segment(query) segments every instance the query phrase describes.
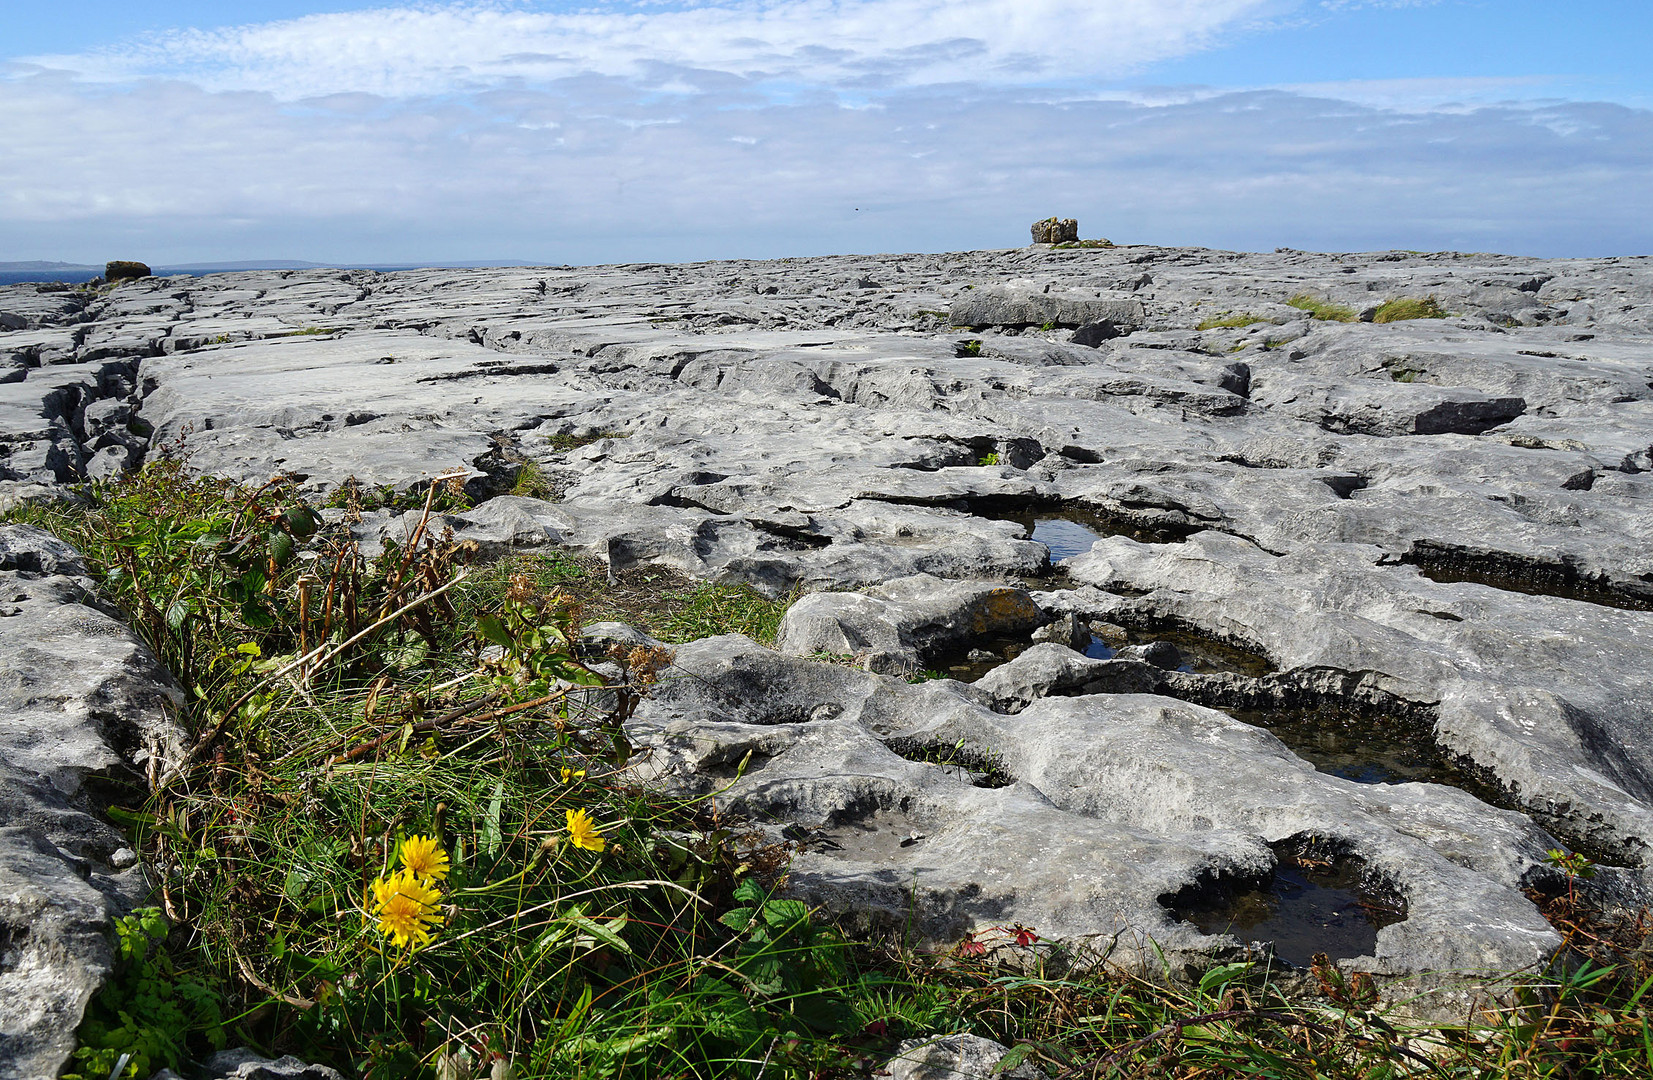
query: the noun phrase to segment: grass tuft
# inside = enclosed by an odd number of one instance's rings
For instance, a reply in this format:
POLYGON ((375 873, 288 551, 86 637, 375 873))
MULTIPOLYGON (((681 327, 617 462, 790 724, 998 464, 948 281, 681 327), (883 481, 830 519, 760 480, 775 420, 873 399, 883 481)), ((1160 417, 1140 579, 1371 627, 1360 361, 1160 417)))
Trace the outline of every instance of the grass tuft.
POLYGON ((1351 308, 1333 303, 1306 293, 1299 293, 1285 301, 1289 306, 1308 312, 1318 321, 1354 322, 1358 317, 1358 313, 1351 308))
POLYGON ((1199 323, 1196 328, 1199 331, 1223 328, 1228 329, 1242 328, 1258 323, 1270 321, 1259 315, 1243 314, 1224 315, 1207 319, 1199 323))
POLYGON ((1442 308, 1433 296, 1424 299, 1406 298, 1389 300, 1377 308, 1371 320, 1375 323, 1389 323, 1419 319, 1442 319, 1448 317, 1448 312, 1442 308))

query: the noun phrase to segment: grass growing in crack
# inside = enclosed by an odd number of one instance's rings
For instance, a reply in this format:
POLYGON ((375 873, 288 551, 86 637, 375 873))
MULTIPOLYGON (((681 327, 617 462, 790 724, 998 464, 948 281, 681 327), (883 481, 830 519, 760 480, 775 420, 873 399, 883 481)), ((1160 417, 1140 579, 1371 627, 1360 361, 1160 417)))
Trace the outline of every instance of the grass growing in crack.
POLYGON ((1447 319, 1448 313, 1433 296, 1424 299, 1406 298, 1389 300, 1378 307, 1373 315, 1372 322, 1377 323, 1389 323, 1420 319, 1447 319))
POLYGON ((729 633, 741 633, 763 644, 773 644, 786 610, 794 596, 771 600, 745 584, 729 585, 702 584, 674 598, 679 602, 654 627, 659 640, 676 643, 729 633))
POLYGON ((1287 305, 1307 312, 1315 319, 1322 321, 1351 322, 1356 321, 1358 314, 1354 309, 1325 300, 1306 293, 1299 293, 1286 300, 1287 305))
POLYGON ((621 439, 627 437, 626 433, 609 430, 601 430, 578 435, 572 434, 554 434, 545 436, 543 441, 558 453, 580 448, 605 439, 621 439))
POLYGON ((1203 331, 1222 328, 1227 329, 1234 329, 1246 327, 1258 323, 1270 321, 1262 316, 1243 314, 1226 314, 1204 320, 1197 325, 1196 330, 1203 331))
POLYGON ((551 478, 537 462, 531 460, 523 462, 509 495, 532 498, 548 501, 557 501, 562 495, 551 478))
POLYGON ((1645 1077, 1653 1065, 1647 994, 1653 981, 1644 922, 1589 911, 1579 884, 1589 867, 1558 853, 1562 883, 1534 899, 1568 939, 1567 961, 1548 974, 1510 978, 1471 1022, 1438 1027, 1382 1016, 1368 982, 1323 964, 1297 989, 1257 962, 1218 964, 1186 981, 1084 970, 1073 952, 1023 925, 979 927, 943 950, 919 949, 897 931, 848 937, 818 912, 771 890, 786 862, 708 800, 671 797, 630 782, 623 720, 667 661, 646 650, 612 658, 620 674, 598 675, 571 648, 579 624, 601 610, 656 612, 656 635, 680 639, 737 629, 765 638, 785 605, 730 586, 698 586, 659 568, 631 567, 612 585, 600 564, 570 553, 514 557, 492 567, 465 567, 461 552, 395 551, 364 561, 313 519, 287 483, 253 491, 196 477, 163 460, 132 478, 90 490, 91 509, 29 508, 12 512, 75 543, 155 652, 192 676, 184 714, 193 753, 184 767, 114 810, 160 879, 155 907, 122 921, 118 975, 89 1010, 74 1076, 140 1078, 162 1065, 182 1070, 223 1043, 304 1055, 374 1080, 489 1074, 498 1063, 516 1077, 865 1078, 902 1040, 964 1030, 1012 1045, 1012 1057, 1055 1077, 1495 1078, 1645 1077), (430 937, 401 945, 383 929, 416 922, 430 937), (389 884, 416 863, 426 875, 402 894, 389 884))

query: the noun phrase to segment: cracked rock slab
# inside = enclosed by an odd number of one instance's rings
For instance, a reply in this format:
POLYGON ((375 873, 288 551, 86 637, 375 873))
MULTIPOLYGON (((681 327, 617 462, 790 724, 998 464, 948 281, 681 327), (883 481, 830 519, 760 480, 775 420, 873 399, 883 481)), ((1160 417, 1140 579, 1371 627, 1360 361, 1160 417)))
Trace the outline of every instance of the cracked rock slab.
POLYGON ((650 751, 640 769, 653 780, 697 792, 720 790, 724 806, 762 821, 803 827, 788 879, 794 893, 863 922, 905 925, 931 942, 952 943, 963 934, 1021 922, 1091 958, 1133 970, 1151 970, 1158 950, 1187 962, 1237 944, 1173 919, 1167 898, 1216 875, 1265 876, 1275 863, 1270 844, 1306 835, 1336 841, 1405 899, 1406 918, 1378 931, 1375 953, 1344 963, 1393 977, 1434 970, 1512 970, 1540 962, 1560 941, 1521 890, 1554 841, 1520 814, 1495 809, 1458 790, 1430 784, 1363 785, 1317 772, 1269 733, 1216 711, 1164 696, 1127 693, 1041 699, 1014 716, 994 711, 989 695, 949 680, 919 684, 778 655, 739 637, 723 637, 678 648, 680 676, 665 682, 633 719, 632 736, 650 751))
POLYGON ((0 526, 0 955, 0 1076, 56 1076, 67 1059, 85 1006, 110 969, 109 921, 115 914, 146 899, 148 886, 122 836, 103 816, 102 807, 114 796, 142 799, 150 773, 158 775, 178 760, 181 734, 171 716, 182 693, 131 631, 101 608, 81 557, 60 541, 30 526, 0 526))

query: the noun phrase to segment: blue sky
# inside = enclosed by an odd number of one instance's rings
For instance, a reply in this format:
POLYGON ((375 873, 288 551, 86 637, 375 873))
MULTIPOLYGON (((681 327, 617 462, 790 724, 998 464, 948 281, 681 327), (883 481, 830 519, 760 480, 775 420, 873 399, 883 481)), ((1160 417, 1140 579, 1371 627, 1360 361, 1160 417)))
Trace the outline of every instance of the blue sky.
POLYGON ((1653 5, 1641 0, 788 0, 376 3, 84 0, 73 5, 5 4, 0 26, 0 259, 141 257, 157 263, 282 257, 353 263, 489 259, 570 262, 975 248, 1021 244, 1029 220, 1052 213, 1079 217, 1086 236, 1249 249, 1451 248, 1556 255, 1639 254, 1653 247, 1653 5))

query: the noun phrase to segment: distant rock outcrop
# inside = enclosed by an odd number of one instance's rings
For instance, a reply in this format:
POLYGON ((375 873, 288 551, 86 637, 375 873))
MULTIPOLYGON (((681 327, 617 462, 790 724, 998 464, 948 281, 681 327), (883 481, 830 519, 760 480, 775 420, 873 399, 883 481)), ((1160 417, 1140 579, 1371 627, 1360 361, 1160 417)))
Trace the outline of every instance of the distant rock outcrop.
POLYGON ((105 279, 112 283, 117 281, 137 279, 151 276, 151 268, 145 263, 134 261, 115 260, 107 263, 105 269, 105 279))
POLYGON ((1032 242, 1036 244, 1044 243, 1049 244, 1075 242, 1079 241, 1077 219, 1060 219, 1052 217, 1035 223, 1031 226, 1032 242))

